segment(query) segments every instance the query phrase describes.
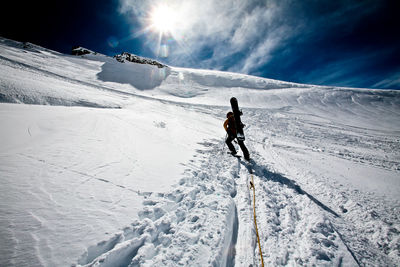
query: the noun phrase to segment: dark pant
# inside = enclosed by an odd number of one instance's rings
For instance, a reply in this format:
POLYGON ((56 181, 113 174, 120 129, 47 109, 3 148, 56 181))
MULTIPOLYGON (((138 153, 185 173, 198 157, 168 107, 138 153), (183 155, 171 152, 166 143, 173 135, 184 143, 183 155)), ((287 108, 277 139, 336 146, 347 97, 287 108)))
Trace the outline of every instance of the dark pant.
POLYGON ((237 137, 230 134, 228 134, 228 135, 225 142, 226 142, 226 143, 228 147, 231 152, 236 153, 236 150, 233 144, 232 145, 232 141, 237 137))
MULTIPOLYGON (((236 154, 236 150, 232 142, 232 141, 237 137, 228 133, 228 136, 225 141, 228 147, 232 153, 236 154)), ((238 139, 238 143, 241 149, 246 160, 249 160, 250 158, 248 150, 243 141, 239 140, 238 139)))

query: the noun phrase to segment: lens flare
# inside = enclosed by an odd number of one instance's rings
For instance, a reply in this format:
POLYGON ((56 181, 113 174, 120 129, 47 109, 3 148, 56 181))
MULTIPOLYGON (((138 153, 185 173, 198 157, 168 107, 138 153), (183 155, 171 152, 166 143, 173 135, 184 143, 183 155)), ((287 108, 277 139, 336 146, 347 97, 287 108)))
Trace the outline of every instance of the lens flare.
POLYGON ((113 36, 110 36, 107 40, 108 45, 112 48, 116 48, 119 44, 119 42, 117 38, 113 36))
POLYGON ((162 44, 160 48, 160 56, 165 58, 168 57, 169 53, 169 48, 167 44, 162 44))

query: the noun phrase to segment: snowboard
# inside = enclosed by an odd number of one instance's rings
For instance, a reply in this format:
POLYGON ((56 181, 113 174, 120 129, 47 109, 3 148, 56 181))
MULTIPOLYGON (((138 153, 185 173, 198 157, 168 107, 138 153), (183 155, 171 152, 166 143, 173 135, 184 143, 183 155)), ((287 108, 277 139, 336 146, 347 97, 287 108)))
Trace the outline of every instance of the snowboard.
POLYGON ((233 113, 234 113, 235 124, 237 133, 237 137, 238 141, 244 141, 245 139, 244 133, 243 130, 244 125, 243 124, 240 117, 242 114, 242 112, 239 108, 237 99, 234 97, 233 96, 230 100, 231 105, 233 113))
POLYGON ((241 121, 240 115, 241 117, 242 113, 242 112, 239 108, 237 99, 233 96, 230 100, 231 105, 233 113, 234 113, 235 124, 237 133, 237 137, 238 143, 243 153, 245 159, 248 160, 250 159, 249 153, 246 146, 244 144, 245 139, 244 130, 243 132, 244 125, 241 121))

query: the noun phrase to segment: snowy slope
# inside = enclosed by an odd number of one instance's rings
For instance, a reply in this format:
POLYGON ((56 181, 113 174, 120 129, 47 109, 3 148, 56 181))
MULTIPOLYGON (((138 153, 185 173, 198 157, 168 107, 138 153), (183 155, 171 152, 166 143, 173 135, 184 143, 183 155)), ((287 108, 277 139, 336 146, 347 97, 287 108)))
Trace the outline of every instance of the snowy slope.
POLYGON ((398 266, 400 262, 400 143, 400 95, 399 91, 324 87, 291 83, 232 73, 165 67, 127 62, 123 63, 100 54, 79 56, 65 55, 30 44, 24 44, 1 38, 0 43, 0 236, 0 266, 177 266, 259 266, 260 262, 253 221, 253 196, 248 184, 252 177, 255 182, 257 218, 263 256, 266 266, 294 265, 317 266, 343 265, 348 266, 367 265, 398 266), (226 155, 222 124, 232 96, 236 96, 243 110, 247 145, 253 159, 249 162, 226 155))

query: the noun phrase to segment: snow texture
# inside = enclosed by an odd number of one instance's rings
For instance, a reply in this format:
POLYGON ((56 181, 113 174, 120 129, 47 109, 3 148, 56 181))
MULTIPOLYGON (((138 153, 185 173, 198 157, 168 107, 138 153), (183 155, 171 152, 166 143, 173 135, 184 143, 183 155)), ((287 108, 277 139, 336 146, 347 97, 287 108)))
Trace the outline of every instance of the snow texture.
POLYGON ((400 266, 400 260, 400 92, 392 90, 377 90, 315 86, 285 82, 239 74, 204 70, 185 69, 124 61, 94 53, 77 56, 65 55, 31 44, 0 38, 0 266, 260 266, 260 256, 256 241, 252 204, 256 205, 258 226, 265 266, 400 266), (243 111, 247 147, 251 156, 250 161, 228 155, 224 142, 225 133, 222 126, 231 96, 236 96, 243 111), (257 200, 254 204, 249 184, 253 175, 257 200))

